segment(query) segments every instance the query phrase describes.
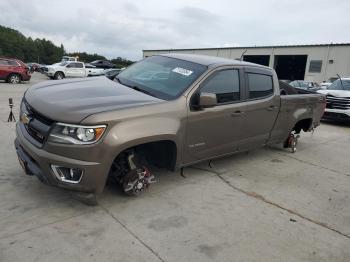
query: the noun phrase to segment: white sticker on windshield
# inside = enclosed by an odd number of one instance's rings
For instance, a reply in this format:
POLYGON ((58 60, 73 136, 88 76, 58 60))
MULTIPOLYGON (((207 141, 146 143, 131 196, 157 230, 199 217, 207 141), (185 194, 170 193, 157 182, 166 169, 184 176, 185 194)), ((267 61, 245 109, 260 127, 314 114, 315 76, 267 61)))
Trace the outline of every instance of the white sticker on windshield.
POLYGON ((172 71, 176 73, 178 73, 185 76, 189 76, 194 72, 183 68, 177 67, 178 68, 174 68, 172 71))

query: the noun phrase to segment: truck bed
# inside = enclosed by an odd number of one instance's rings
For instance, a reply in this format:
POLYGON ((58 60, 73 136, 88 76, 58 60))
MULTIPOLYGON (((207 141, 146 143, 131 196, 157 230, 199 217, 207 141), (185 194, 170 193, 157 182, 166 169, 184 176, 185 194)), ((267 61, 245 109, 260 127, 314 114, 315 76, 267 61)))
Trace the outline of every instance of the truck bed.
POLYGON ((274 126, 272 130, 270 139, 269 144, 278 143, 283 142, 288 136, 294 127, 296 122, 297 123, 300 121, 304 121, 302 130, 307 131, 311 131, 315 127, 320 126, 320 121, 324 111, 326 103, 325 96, 321 94, 316 93, 302 94, 297 93, 292 95, 280 95, 280 111, 278 115, 274 126), (307 126, 307 128, 303 127, 307 126))

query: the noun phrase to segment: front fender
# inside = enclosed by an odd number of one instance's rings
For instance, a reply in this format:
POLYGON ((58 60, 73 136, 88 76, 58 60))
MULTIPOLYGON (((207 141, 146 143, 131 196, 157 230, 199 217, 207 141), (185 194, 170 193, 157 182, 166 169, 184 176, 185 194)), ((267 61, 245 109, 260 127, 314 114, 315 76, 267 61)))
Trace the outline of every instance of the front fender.
POLYGON ((108 132, 108 134, 105 138, 105 142, 112 148, 114 148, 114 158, 118 156, 122 151, 135 146, 147 143, 167 140, 175 143, 177 151, 176 167, 181 160, 180 147, 184 132, 181 128, 181 122, 177 119, 161 117, 153 117, 151 118, 137 119, 129 120, 125 122, 121 122, 112 127, 108 132))

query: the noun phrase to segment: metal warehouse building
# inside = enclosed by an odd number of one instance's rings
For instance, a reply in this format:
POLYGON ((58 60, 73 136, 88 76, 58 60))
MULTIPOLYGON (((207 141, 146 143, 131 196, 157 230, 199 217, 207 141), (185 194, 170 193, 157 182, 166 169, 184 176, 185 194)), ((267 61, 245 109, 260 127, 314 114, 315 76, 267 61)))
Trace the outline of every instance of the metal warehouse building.
POLYGON ((143 50, 143 56, 145 57, 157 54, 166 53, 186 53, 207 55, 235 59, 239 59, 243 54, 243 60, 268 66, 275 69, 280 79, 299 80, 306 80, 318 82, 326 81, 330 78, 339 76, 350 76, 350 43, 345 44, 331 44, 309 45, 277 46, 243 47, 208 48, 184 49, 143 50))

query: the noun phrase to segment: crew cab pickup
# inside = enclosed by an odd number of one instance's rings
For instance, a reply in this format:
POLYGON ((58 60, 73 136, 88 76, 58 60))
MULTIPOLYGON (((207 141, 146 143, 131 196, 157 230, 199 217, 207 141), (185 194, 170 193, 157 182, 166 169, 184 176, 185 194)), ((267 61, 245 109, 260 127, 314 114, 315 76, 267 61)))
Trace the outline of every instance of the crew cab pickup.
POLYGON ((40 83, 28 89, 23 98, 20 111, 20 120, 17 124, 15 145, 20 162, 27 174, 37 176, 48 184, 93 195, 102 192, 109 177, 118 182, 126 194, 137 195, 144 191, 154 180, 151 166, 176 170, 199 162, 242 151, 246 151, 266 145, 281 143, 286 147, 294 148, 300 131, 309 131, 318 126, 326 104, 325 96, 320 94, 281 95, 275 70, 267 67, 246 62, 206 56, 178 54, 166 54, 149 57, 125 69, 112 82, 106 78, 93 78, 62 80, 54 83, 46 82, 40 83))
POLYGON ((90 76, 103 75, 104 71, 104 69, 102 69, 96 68, 92 66, 87 66, 87 68, 83 62, 69 61, 65 61, 58 64, 55 64, 47 67, 47 76, 48 76, 53 79, 58 80, 65 78, 84 77, 90 76))

